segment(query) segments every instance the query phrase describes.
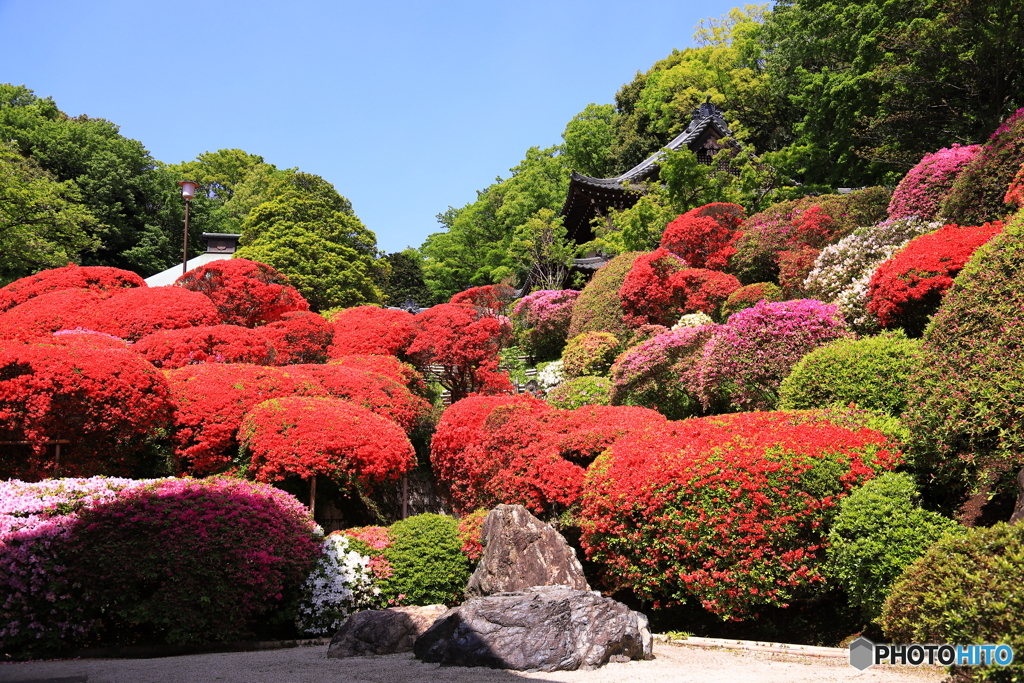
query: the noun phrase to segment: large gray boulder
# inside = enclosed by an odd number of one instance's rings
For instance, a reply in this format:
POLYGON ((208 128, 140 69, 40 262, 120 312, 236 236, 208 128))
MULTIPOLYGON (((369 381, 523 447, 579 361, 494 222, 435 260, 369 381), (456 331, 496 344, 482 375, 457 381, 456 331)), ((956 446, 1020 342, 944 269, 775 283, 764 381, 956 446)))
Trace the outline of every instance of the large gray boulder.
POLYGON ((415 640, 428 629, 433 622, 448 610, 442 604, 422 607, 399 607, 382 610, 368 610, 354 613, 344 621, 330 643, 327 656, 331 658, 339 658, 369 655, 381 655, 412 651, 415 640))
POLYGON ((578 590, 563 586, 539 586, 524 590, 471 599, 445 613, 414 643, 414 655, 420 660, 444 665, 477 666, 518 670, 554 671, 596 667, 608 663, 610 659, 652 659, 652 637, 646 616, 596 592, 578 590))
POLYGON ((483 553, 465 591, 466 598, 485 596, 501 592, 517 591, 534 586, 560 585, 586 591, 590 589, 575 551, 557 531, 534 516, 521 505, 499 505, 488 513, 482 526, 483 553))

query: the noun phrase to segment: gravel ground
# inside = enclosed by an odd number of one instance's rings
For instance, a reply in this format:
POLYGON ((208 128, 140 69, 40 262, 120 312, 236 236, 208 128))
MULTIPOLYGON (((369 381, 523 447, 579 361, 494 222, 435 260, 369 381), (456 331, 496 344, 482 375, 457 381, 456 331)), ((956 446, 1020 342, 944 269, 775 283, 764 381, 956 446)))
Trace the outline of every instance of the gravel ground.
POLYGON ((445 668, 416 661, 411 654, 327 660, 325 646, 252 652, 207 654, 151 659, 80 659, 0 664, 0 681, 7 683, 280 683, 418 683, 426 681, 461 683, 523 683, 523 679, 572 683, 796 683, 843 681, 878 681, 888 683, 938 683, 945 675, 937 668, 894 667, 872 668, 860 673, 842 659, 805 657, 729 650, 710 650, 656 642, 654 661, 611 664, 592 671, 541 673, 521 673, 475 668, 445 668))

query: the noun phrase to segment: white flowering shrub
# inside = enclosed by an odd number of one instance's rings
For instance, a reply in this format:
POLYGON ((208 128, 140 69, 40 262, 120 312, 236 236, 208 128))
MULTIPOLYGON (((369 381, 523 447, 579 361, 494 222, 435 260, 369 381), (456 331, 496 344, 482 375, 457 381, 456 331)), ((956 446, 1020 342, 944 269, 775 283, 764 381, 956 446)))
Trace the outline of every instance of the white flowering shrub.
POLYGON ((684 315, 671 327, 672 331, 690 327, 699 327, 714 324, 713 318, 702 312, 698 312, 684 315))
POLYGON ((817 258, 813 269, 804 282, 804 287, 809 296, 825 302, 836 303, 851 328, 861 333, 871 333, 879 328, 877 320, 867 309, 867 285, 874 270, 906 245, 911 239, 934 231, 942 227, 942 223, 935 221, 929 222, 913 217, 886 221, 875 225, 858 229, 835 244, 825 247, 817 258))
POLYGON ((296 619, 297 628, 305 635, 317 636, 335 633, 345 618, 352 612, 377 606, 380 591, 374 584, 373 575, 369 568, 370 558, 349 549, 349 538, 340 534, 333 534, 324 539, 322 555, 316 567, 303 585, 303 596, 296 619))
POLYGON ((537 374, 536 379, 540 387, 546 392, 564 382, 566 378, 564 374, 562 360, 558 360, 549 363, 539 370, 537 374))

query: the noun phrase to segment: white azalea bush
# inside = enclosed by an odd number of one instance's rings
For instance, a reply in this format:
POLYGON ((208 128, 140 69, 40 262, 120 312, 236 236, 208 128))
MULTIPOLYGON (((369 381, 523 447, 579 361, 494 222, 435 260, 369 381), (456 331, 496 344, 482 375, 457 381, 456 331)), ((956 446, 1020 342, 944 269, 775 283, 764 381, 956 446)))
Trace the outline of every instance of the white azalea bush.
POLYGON ((317 636, 335 633, 345 618, 354 611, 376 607, 379 601, 380 589, 375 586, 374 577, 370 569, 371 558, 349 548, 350 538, 338 533, 325 537, 323 544, 323 553, 316 567, 303 586, 303 595, 296 619, 296 626, 304 635, 317 636))
POLYGON ((684 328, 697 327, 714 324, 713 318, 702 312, 697 312, 684 315, 672 326, 671 330, 676 331, 684 328))
POLYGON ((562 359, 545 364, 538 372, 536 378, 539 385, 546 393, 566 380, 564 373, 562 359))

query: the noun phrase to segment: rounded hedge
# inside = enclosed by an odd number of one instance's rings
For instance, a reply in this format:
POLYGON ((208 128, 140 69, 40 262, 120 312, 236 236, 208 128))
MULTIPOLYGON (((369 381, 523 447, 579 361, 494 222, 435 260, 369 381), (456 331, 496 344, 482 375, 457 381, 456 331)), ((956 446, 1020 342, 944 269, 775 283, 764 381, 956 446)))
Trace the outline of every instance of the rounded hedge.
POLYGON ((462 594, 469 577, 469 564, 462 548, 458 522, 450 517, 429 513, 413 516, 395 523, 390 528, 393 541, 383 552, 394 572, 380 582, 381 593, 389 600, 405 605, 458 604, 462 599, 462 594))
MULTIPOLYGON (((1024 561, 1024 526, 1001 523, 989 528, 973 528, 962 535, 943 537, 905 571, 893 587, 884 605, 880 621, 887 636, 896 642, 915 643, 1009 643, 1017 653, 1024 651, 1024 624, 1019 616, 1024 612, 1024 561)), ((1024 673, 1024 664, 1017 660, 1008 667, 974 667, 958 672, 975 680, 1019 681, 1024 673)))
POLYGON ((619 339, 609 332, 589 332, 577 336, 569 340, 563 353, 563 373, 568 378, 588 376, 603 376, 607 374, 621 347, 619 339))
POLYGON ((606 406, 611 404, 612 382, 605 377, 587 376, 573 378, 553 388, 546 397, 547 402, 556 408, 567 409, 574 409, 589 405, 599 405, 606 406))
POLYGON ((722 319, 726 319, 734 313, 754 306, 761 301, 776 302, 784 300, 782 291, 776 284, 768 282, 760 282, 742 286, 731 294, 723 304, 720 315, 722 319))
POLYGON ((590 281, 581 292, 574 305, 567 338, 571 339, 585 332, 608 332, 623 340, 630 336, 631 330, 622 319, 624 313, 619 293, 636 260, 643 252, 628 252, 617 256, 596 272, 590 281))
POLYGON ((836 404, 854 404, 861 408, 899 416, 905 408, 907 383, 912 372, 916 370, 919 363, 921 341, 907 338, 902 331, 898 330, 860 339, 839 339, 812 351, 801 359, 782 383, 779 390, 779 409, 814 409, 836 404))
POLYGON ((881 614, 882 606, 893 584, 911 563, 925 553, 929 546, 947 533, 958 533, 964 529, 955 521, 920 507, 919 495, 912 477, 906 474, 889 472, 865 483, 842 501, 829 533, 828 572, 845 590, 852 604, 859 606, 866 619, 874 620, 881 614))

